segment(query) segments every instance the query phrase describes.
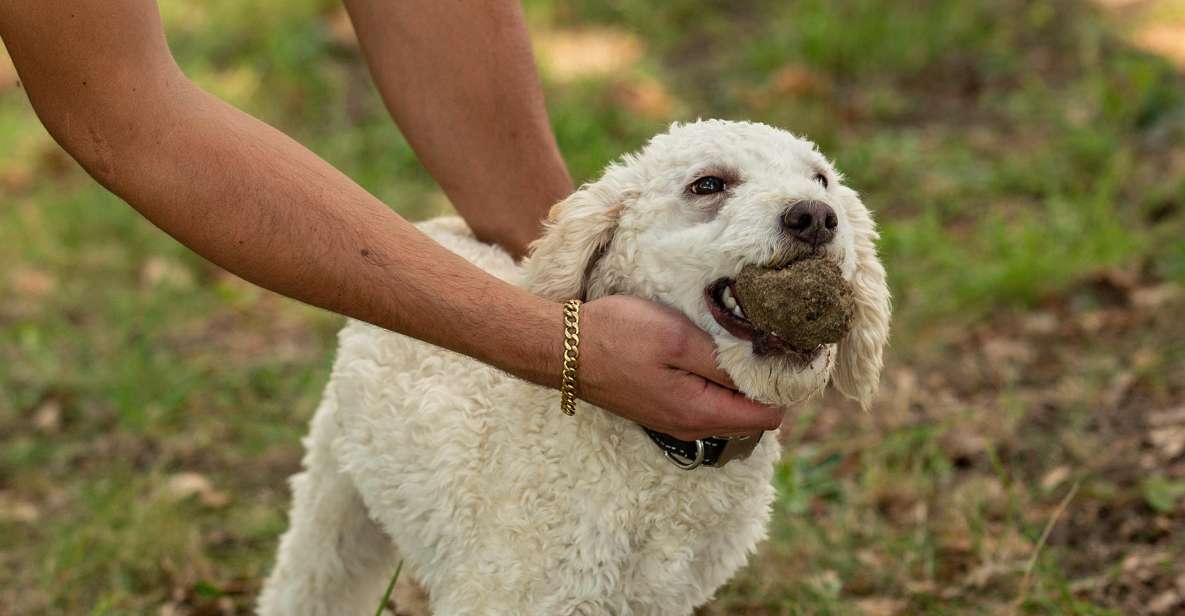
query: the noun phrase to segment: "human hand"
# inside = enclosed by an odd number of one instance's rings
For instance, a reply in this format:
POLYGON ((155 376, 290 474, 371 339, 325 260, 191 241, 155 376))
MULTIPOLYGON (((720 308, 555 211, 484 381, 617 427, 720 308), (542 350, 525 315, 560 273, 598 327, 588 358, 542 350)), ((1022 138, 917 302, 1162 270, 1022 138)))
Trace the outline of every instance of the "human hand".
POLYGON ((677 311, 639 298, 624 296, 610 296, 585 303, 581 309, 581 334, 578 394, 581 398, 625 418, 683 440, 715 436, 728 436, 777 429, 781 422, 784 411, 752 401, 736 390, 729 376, 716 365, 714 344, 710 336, 677 311))

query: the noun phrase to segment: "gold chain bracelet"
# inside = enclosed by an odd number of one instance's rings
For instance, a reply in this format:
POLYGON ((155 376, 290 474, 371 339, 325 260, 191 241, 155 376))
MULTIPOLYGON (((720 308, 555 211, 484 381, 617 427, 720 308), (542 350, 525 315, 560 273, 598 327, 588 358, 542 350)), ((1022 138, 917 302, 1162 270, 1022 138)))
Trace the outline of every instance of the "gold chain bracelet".
POLYGON ((563 412, 570 416, 575 415, 576 405, 576 375, 579 357, 579 316, 581 301, 573 298, 564 304, 564 346, 562 376, 560 391, 561 395, 560 407, 563 412))

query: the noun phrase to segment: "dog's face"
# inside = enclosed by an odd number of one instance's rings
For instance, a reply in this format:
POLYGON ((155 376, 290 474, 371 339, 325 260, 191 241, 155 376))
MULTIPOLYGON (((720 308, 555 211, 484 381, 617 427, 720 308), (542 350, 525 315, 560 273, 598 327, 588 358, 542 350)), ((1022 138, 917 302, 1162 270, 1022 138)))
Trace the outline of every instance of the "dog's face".
POLYGON ((635 295, 677 308, 716 339, 718 363, 747 395, 766 403, 789 406, 821 391, 832 378, 844 393, 867 405, 877 389, 883 348, 888 335, 889 295, 874 243, 878 235, 867 209, 812 143, 772 127, 749 123, 705 121, 676 126, 656 137, 641 151, 611 166, 599 181, 585 186, 554 208, 545 235, 536 243, 526 266, 528 284, 534 292, 559 301, 579 296, 589 300, 612 294, 635 295), (748 263, 776 267, 817 255, 835 262, 852 287, 856 302, 851 329, 841 342, 810 349, 795 348, 753 326, 733 297, 732 280, 748 263))

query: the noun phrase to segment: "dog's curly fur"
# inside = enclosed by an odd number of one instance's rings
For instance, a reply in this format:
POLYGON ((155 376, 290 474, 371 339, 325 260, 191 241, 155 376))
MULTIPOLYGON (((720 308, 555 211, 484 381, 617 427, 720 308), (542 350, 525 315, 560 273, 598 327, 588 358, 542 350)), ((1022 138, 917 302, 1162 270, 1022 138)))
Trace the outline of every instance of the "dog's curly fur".
MULTIPOLYGON (((767 435, 748 459, 688 473, 674 468, 635 424, 583 403, 574 418, 558 413, 557 392, 518 380, 473 360, 360 322, 350 322, 341 333, 337 361, 306 445, 305 471, 295 477, 291 528, 282 539, 277 563, 259 601, 261 614, 363 614, 373 610, 396 560, 429 591, 433 613, 440 615, 689 614, 741 567, 764 536, 772 498, 771 475, 780 450, 776 435, 767 435)), ((762 124, 704 121, 672 127, 635 155, 629 155, 553 209, 546 232, 521 268, 505 252, 477 241, 458 218, 423 223, 424 232, 492 274, 554 300, 628 293, 676 307, 715 338, 719 364, 749 397, 788 408, 832 383, 866 406, 876 391, 888 329, 889 295, 875 249, 876 227, 857 195, 809 142, 762 124), (712 318, 702 292, 715 279, 736 275, 746 263, 787 263, 808 248, 787 239, 778 222, 786 206, 807 199, 828 203, 840 219, 835 239, 824 249, 853 287, 857 304, 850 333, 804 366, 782 356, 755 356, 749 343, 731 336, 712 318), (704 174, 728 178, 728 192, 707 196, 689 194, 686 186, 704 174)))

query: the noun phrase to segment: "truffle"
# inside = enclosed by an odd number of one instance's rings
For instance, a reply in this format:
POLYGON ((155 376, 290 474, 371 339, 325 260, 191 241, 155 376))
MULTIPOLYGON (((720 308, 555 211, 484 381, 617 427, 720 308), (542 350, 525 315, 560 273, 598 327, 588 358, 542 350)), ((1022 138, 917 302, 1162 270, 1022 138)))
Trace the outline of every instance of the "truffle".
POLYGON ((746 266, 736 278, 734 287, 737 298, 746 316, 753 325, 762 330, 774 334, 796 348, 810 350, 820 345, 838 342, 848 331, 854 306, 853 291, 836 264, 820 257, 797 261, 779 270, 752 265, 746 266))

